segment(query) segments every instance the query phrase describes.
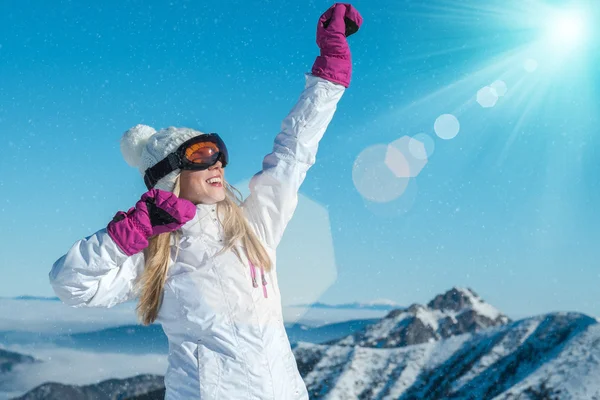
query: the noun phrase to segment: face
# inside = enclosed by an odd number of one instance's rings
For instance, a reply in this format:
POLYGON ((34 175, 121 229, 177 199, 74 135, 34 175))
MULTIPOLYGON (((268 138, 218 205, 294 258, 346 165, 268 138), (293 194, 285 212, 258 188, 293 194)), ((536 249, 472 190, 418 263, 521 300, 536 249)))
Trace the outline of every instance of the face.
POLYGON ((186 199, 196 204, 214 204, 225 199, 224 174, 224 168, 219 160, 217 163, 205 170, 191 171, 193 170, 182 170, 180 174, 180 193, 179 197, 186 199))

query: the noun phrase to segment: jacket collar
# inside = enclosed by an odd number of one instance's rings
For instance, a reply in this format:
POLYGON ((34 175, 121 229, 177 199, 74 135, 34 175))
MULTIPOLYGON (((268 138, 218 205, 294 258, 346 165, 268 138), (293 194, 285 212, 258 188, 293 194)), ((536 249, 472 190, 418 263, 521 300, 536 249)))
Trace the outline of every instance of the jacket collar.
POLYGON ((217 217, 217 204, 196 204, 196 212, 195 216, 181 227, 182 234, 186 236, 199 236, 207 233, 212 234, 217 234, 221 232, 220 224, 217 217))

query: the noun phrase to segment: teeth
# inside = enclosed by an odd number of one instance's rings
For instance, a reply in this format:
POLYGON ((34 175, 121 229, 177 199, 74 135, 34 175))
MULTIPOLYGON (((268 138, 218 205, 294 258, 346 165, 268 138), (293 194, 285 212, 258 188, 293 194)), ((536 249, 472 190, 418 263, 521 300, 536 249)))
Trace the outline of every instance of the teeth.
POLYGON ((217 178, 212 178, 207 180, 207 183, 211 184, 214 183, 221 183, 221 178, 215 177, 217 178))

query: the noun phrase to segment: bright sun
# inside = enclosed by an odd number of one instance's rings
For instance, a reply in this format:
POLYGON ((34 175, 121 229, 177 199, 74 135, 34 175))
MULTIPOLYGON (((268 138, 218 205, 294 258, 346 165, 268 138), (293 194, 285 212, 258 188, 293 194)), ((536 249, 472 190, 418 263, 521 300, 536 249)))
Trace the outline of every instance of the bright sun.
POLYGON ((551 45, 560 47, 566 49, 580 46, 586 40, 586 21, 583 15, 580 13, 572 11, 570 12, 562 11, 550 18, 546 30, 548 39, 551 45))

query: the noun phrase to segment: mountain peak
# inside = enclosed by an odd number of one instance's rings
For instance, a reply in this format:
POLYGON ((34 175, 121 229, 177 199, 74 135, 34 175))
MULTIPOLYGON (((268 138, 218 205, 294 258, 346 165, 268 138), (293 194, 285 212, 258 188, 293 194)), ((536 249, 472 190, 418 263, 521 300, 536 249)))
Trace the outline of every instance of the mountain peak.
POLYGON ((504 323, 508 322, 508 318, 497 309, 482 299, 476 292, 469 288, 455 287, 445 293, 437 296, 428 303, 427 307, 432 310, 437 310, 444 313, 453 312, 460 314, 465 312, 474 313, 486 318, 492 321, 496 321, 504 323))
POLYGON ((510 319, 494 307, 484 301, 472 290, 468 288, 454 287, 445 293, 437 296, 425 306, 417 303, 411 305, 405 309, 391 310, 382 320, 338 341, 336 344, 366 347, 399 347, 439 340, 466 333, 473 333, 480 330, 509 323, 510 319))
POLYGON ((454 287, 443 294, 438 295, 426 305, 428 308, 442 311, 458 311, 475 306, 479 303, 483 302, 479 296, 474 291, 469 288, 455 287, 454 287))

